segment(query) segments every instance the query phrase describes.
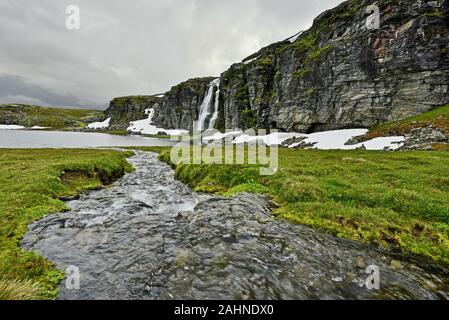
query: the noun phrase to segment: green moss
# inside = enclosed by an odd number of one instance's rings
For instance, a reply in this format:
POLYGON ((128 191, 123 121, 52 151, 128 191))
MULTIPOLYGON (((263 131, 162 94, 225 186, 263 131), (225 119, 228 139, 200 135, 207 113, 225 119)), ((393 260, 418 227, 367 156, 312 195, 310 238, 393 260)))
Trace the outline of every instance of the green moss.
POLYGON ((308 58, 314 62, 316 62, 318 61, 331 50, 332 50, 333 46, 331 45, 327 45, 322 47, 317 48, 311 52, 309 53, 308 58))
POLYGON ((433 110, 419 115, 406 118, 402 120, 390 122, 377 126, 371 129, 366 136, 370 139, 387 135, 404 135, 410 133, 411 130, 417 128, 430 126, 431 125, 435 127, 448 134, 449 134, 449 105, 439 107, 433 110))
POLYGON ((255 128, 257 123, 257 121, 253 111, 250 109, 245 109, 241 111, 242 120, 246 128, 255 128))
POLYGON ((58 285, 63 276, 62 272, 56 270, 54 265, 35 253, 22 251, 19 247, 19 242, 25 233, 28 224, 50 213, 61 212, 68 209, 65 203, 57 199, 64 196, 72 196, 84 190, 95 189, 102 185, 106 180, 117 178, 132 169, 125 159, 133 153, 102 150, 63 150, 47 149, 30 150, 0 149, 0 160, 2 164, 0 170, 0 288, 11 288, 11 283, 20 283, 21 291, 15 292, 3 293, 6 298, 52 299, 56 297, 58 285))
POLYGON ((223 195, 230 196, 231 196, 235 194, 243 192, 257 193, 264 194, 262 193, 267 193, 269 191, 267 187, 255 182, 250 182, 248 183, 243 183, 231 188, 223 193, 225 194, 223 195))
MULTIPOLYGON (((342 237, 425 257, 449 265, 449 180, 444 177, 449 177, 449 152, 404 152, 392 153, 365 151, 328 151, 279 149, 279 172, 273 176, 259 176, 258 166, 250 165, 183 165, 176 167, 176 177, 199 191, 217 192, 228 196, 240 192, 255 192, 267 194, 282 206, 274 212, 281 218, 312 227, 342 237)), ((160 159, 170 163, 169 152, 161 152, 160 159)))
POLYGON ((235 94, 235 98, 241 105, 245 106, 249 105, 249 90, 248 85, 246 82, 245 84, 239 87, 237 93, 235 94))
POLYGON ((255 64, 256 63, 258 67, 264 68, 273 64, 273 57, 269 56, 265 56, 265 57, 255 60, 255 64))
MULTIPOLYGON (((348 20, 353 19, 358 12, 362 9, 361 5, 356 3, 356 1, 352 1, 352 2, 353 3, 349 2, 346 8, 338 13, 338 19, 343 20, 348 20)), ((359 1, 358 1, 359 3, 361 2, 359 1)))
POLYGON ((319 91, 315 88, 311 88, 307 90, 306 93, 308 95, 313 95, 317 93, 319 91))
POLYGON ((168 95, 178 95, 181 91, 186 90, 197 92, 203 92, 204 88, 214 80, 216 78, 210 77, 205 77, 201 78, 193 78, 179 84, 171 88, 170 93, 169 91, 168 95))
POLYGON ((125 130, 102 130, 98 132, 101 133, 115 135, 124 136, 129 134, 129 132, 125 130))
POLYGON ((165 139, 169 139, 172 137, 169 135, 153 134, 154 135, 144 134, 140 136, 151 138, 165 139))
POLYGON ((302 78, 309 74, 313 68, 318 62, 322 60, 325 55, 331 50, 333 49, 333 45, 326 45, 326 46, 314 48, 305 55, 303 62, 300 68, 293 74, 293 78, 298 79, 302 78))
POLYGON ((140 104, 145 104, 153 101, 156 102, 156 101, 162 99, 154 96, 141 95, 138 95, 134 96, 127 96, 114 98, 110 103, 116 105, 114 106, 122 107, 126 105, 131 103, 139 105, 140 104))
POLYGON ((431 17, 437 17, 442 18, 446 16, 446 13, 443 11, 439 9, 438 9, 435 11, 430 13, 426 13, 426 16, 431 17))
POLYGON ((304 65, 292 74, 294 79, 299 79, 305 77, 307 75, 311 72, 309 68, 304 65))
POLYGON ((319 36, 316 32, 309 32, 306 36, 298 38, 298 40, 294 42, 292 46, 298 51, 302 53, 306 53, 317 48, 319 36))

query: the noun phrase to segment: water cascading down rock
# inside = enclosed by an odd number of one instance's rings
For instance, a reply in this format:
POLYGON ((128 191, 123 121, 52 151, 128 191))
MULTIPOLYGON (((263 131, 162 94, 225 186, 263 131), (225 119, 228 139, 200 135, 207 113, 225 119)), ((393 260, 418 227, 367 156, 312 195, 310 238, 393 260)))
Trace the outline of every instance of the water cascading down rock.
POLYGON ((214 128, 215 123, 218 117, 218 109, 220 89, 220 79, 218 78, 210 83, 208 90, 204 99, 202 103, 197 124, 197 131, 209 130, 214 128), (215 96, 215 99, 212 98, 215 96))
POLYGON ((307 132, 355 128, 368 128, 388 121, 401 119, 422 113, 449 103, 449 0, 423 1, 408 0, 396 1, 381 0, 376 2, 380 13, 380 29, 371 30, 365 26, 370 14, 366 9, 373 2, 366 0, 345 1, 335 8, 324 12, 315 19, 311 28, 290 38, 270 45, 237 63, 221 74, 219 80, 211 77, 192 79, 175 86, 155 104, 154 124, 161 128, 193 130, 192 121, 199 120, 203 128, 227 129, 272 128, 282 131, 307 132), (216 100, 212 113, 206 100, 216 100), (212 97, 219 85, 219 93, 212 97), (215 80, 217 85, 210 85, 215 80))

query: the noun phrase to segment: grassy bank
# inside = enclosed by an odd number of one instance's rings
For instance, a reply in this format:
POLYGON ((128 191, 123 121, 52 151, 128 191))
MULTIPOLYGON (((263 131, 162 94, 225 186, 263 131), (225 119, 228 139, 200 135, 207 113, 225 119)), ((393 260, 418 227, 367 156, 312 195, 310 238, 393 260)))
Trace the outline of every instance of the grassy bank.
MULTIPOLYGON (((395 153, 360 151, 330 151, 281 149, 279 154, 280 164, 278 173, 273 176, 260 176, 258 166, 186 165, 177 165, 176 170, 176 177, 199 191, 214 192, 226 195, 244 191, 264 193, 272 197, 281 205, 274 213, 282 218, 328 232, 341 237, 377 245, 389 249, 422 256, 445 264, 449 264, 449 152, 401 152, 395 153)), ((167 149, 159 148, 151 148, 147 150, 160 152, 160 159, 170 164, 170 158, 167 149)))
POLYGON ((148 138, 167 139, 169 140, 172 137, 169 135, 153 135, 141 134, 137 134, 123 130, 112 130, 105 129, 101 130, 92 130, 92 132, 108 134, 114 135, 125 136, 130 135, 134 135, 148 138))
POLYGON ((48 127, 54 130, 58 129, 59 130, 65 129, 66 130, 81 129, 87 126, 88 123, 101 120, 103 117, 103 112, 95 110, 75 109, 54 108, 26 105, 0 105, 0 124, 11 124, 29 127, 37 126, 44 127, 48 127))
POLYGON ((415 116, 404 119, 399 121, 389 122, 373 128, 369 132, 366 136, 370 139, 383 136, 404 135, 410 133, 413 129, 422 127, 426 127, 431 125, 439 129, 443 132, 449 134, 449 105, 445 105, 447 106, 440 107, 428 112, 415 116))
POLYGON ((125 159, 131 154, 105 150, 68 150, 42 149, 36 150, 0 149, 0 295, 0 299, 34 299, 55 298, 57 293, 57 287, 63 275, 55 269, 53 264, 34 253, 22 251, 19 247, 19 242, 26 231, 28 224, 43 217, 49 213, 60 212, 68 209, 64 202, 57 199, 62 197, 73 196, 84 190, 96 189, 112 181, 132 169, 125 159))

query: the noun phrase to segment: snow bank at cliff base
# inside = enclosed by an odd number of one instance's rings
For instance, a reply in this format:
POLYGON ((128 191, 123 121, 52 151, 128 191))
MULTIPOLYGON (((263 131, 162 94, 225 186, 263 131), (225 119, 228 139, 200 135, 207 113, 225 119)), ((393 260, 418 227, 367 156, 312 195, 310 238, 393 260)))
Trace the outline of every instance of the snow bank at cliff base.
POLYGON ((109 127, 110 122, 111 118, 109 118, 102 122, 95 122, 88 125, 88 128, 91 129, 105 129, 109 127))
POLYGON ((203 138, 203 141, 210 142, 232 138, 234 144, 254 143, 260 141, 271 146, 280 145, 289 139, 296 138, 304 138, 302 142, 293 143, 287 147, 294 148, 306 145, 308 149, 334 150, 338 149, 345 150, 359 149, 364 147, 368 150, 382 150, 386 149, 395 150, 401 146, 406 137, 401 136, 376 138, 365 142, 353 145, 345 145, 349 140, 355 137, 363 135, 367 133, 368 129, 347 129, 345 130, 338 130, 319 132, 310 134, 296 133, 274 133, 266 135, 250 135, 241 131, 235 131, 224 133, 214 133, 213 135, 203 138))
POLYGON ((127 131, 149 135, 156 135, 160 133, 165 133, 168 135, 176 136, 190 133, 186 130, 178 129, 170 130, 162 128, 158 128, 157 126, 153 125, 154 109, 148 109, 144 112, 149 115, 147 119, 145 119, 131 122, 129 128, 128 126, 127 131))

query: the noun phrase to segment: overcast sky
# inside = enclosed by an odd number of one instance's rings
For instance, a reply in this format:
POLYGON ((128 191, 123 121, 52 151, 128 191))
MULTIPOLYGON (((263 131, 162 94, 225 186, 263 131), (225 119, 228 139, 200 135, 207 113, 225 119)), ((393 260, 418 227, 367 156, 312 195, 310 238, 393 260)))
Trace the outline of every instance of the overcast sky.
POLYGON ((266 45, 286 38, 311 26, 313 20, 318 14, 339 4, 341 0, 132 0, 0 0, 0 103, 30 103, 42 105, 96 108, 105 108, 113 97, 140 94, 155 94, 167 91, 174 85, 189 78, 201 76, 217 76, 233 63, 238 62, 266 45), (78 5, 81 11, 81 21, 80 30, 67 30, 65 8, 71 4, 78 5))

